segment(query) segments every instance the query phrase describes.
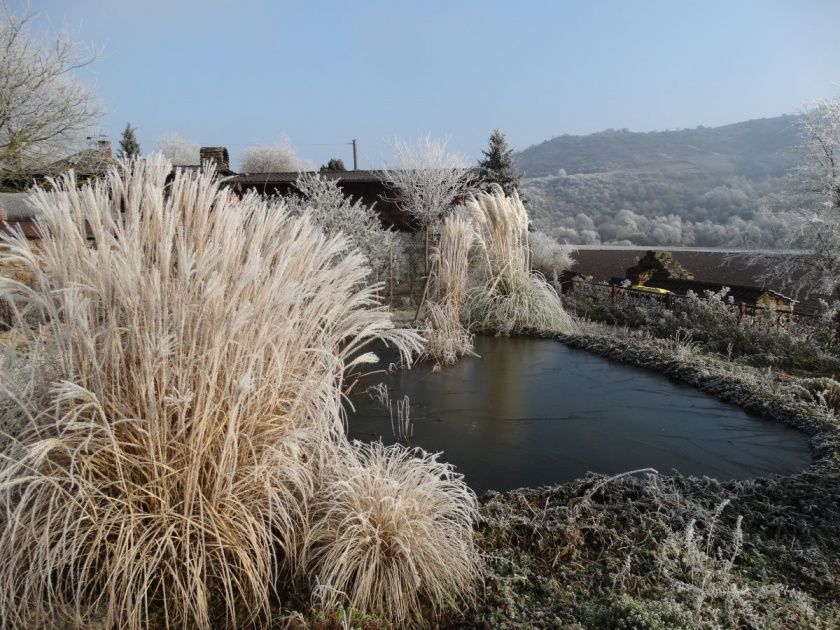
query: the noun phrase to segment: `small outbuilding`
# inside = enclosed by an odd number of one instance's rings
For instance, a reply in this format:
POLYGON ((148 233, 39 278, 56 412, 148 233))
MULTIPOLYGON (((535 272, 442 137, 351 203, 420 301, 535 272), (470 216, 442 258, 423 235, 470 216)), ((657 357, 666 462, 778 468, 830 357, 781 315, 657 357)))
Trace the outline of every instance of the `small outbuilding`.
POLYGON ((694 278, 694 274, 685 269, 670 252, 660 251, 648 251, 636 265, 627 269, 626 278, 614 278, 610 280, 610 285, 619 286, 629 284, 661 290, 677 296, 686 296, 690 291, 697 295, 704 296, 706 292, 717 293, 728 288, 728 294, 736 304, 742 304, 748 307, 771 309, 781 312, 793 312, 797 300, 765 287, 725 284, 701 281, 694 278))

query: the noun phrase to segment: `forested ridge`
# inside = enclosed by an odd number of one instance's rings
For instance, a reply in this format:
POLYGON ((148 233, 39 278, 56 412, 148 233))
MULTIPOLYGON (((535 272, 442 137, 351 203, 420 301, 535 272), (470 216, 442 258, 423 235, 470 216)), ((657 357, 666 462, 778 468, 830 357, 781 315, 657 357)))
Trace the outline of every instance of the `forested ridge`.
POLYGON ((798 200, 787 194, 791 186, 788 175, 798 162, 799 116, 787 115, 714 127, 643 133, 615 129, 583 136, 563 135, 530 147, 517 154, 525 178, 523 184, 536 227, 572 243, 608 243, 646 245, 744 246, 748 245, 772 246, 784 228, 784 211, 798 200))

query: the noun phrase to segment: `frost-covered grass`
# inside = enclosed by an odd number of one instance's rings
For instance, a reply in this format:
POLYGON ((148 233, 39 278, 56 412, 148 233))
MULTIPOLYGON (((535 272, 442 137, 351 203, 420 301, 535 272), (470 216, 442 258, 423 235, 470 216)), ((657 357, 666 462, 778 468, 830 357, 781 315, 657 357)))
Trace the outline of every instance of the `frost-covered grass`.
POLYGON ((423 356, 445 365, 455 363, 460 357, 473 353, 472 335, 464 324, 466 302, 469 278, 470 251, 475 237, 474 228, 467 220, 459 217, 448 217, 443 223, 438 244, 431 257, 432 265, 429 296, 423 333, 426 340, 423 356))
POLYGON ((479 247, 477 280, 467 295, 467 311, 471 329, 479 332, 501 334, 524 333, 531 331, 570 332, 574 327, 573 319, 565 310, 557 293, 541 274, 531 271, 527 212, 515 190, 510 198, 505 196, 500 187, 496 185, 491 193, 480 193, 467 201, 467 209, 474 223, 479 247))
MULTIPOLYGON (((800 474, 778 478, 726 482, 645 472, 613 478, 596 475, 550 488, 491 493, 483 500, 480 543, 488 563, 484 600, 467 614, 469 620, 485 620, 491 627, 582 628, 831 628, 840 624, 840 459, 840 422, 829 407, 818 402, 804 390, 810 380, 737 363, 696 350, 674 353, 671 341, 658 339, 639 331, 589 324, 573 335, 561 336, 563 342, 621 361, 653 369, 768 418, 795 426, 811 435, 814 464, 800 474)), ((819 382, 817 389, 832 385, 819 382)))
POLYGON ((31 285, 0 279, 0 295, 13 304, 13 332, 23 348, 3 358, 0 424, 10 432, 0 458, 0 598, 4 627, 245 627, 266 625, 278 604, 313 601, 325 607, 348 598, 365 612, 384 614, 395 623, 412 623, 471 592, 477 565, 473 535, 474 497, 461 478, 428 454, 375 447, 350 447, 344 432, 342 396, 345 375, 354 365, 371 360, 366 344, 377 341, 395 345, 406 360, 421 348, 417 332, 395 328, 369 277, 365 258, 341 236, 326 236, 307 213, 292 217, 283 204, 249 195, 237 201, 220 188, 212 170, 178 172, 169 183, 170 163, 156 158, 117 165, 97 184, 79 189, 69 177, 55 183, 53 192, 38 192, 40 248, 21 235, 7 237, 6 255, 21 264, 35 277, 31 285), (380 537, 374 546, 366 537, 375 530, 380 537))
POLYGON ((401 624, 410 619, 419 619, 429 603, 437 608, 471 593, 480 573, 480 563, 473 546, 474 524, 477 518, 475 497, 450 465, 439 461, 438 456, 396 445, 387 447, 380 443, 366 444, 356 442, 331 466, 327 466, 322 477, 322 487, 311 507, 313 520, 308 536, 306 565, 322 608, 329 610, 341 604, 372 612, 393 623, 401 624))
POLYGON ((740 319, 738 307, 725 291, 703 295, 689 294, 686 299, 674 299, 672 308, 668 308, 662 300, 641 295, 611 299, 609 289, 603 286, 579 284, 574 291, 563 296, 566 307, 581 317, 619 327, 643 330, 655 338, 668 339, 687 335, 699 349, 750 365, 779 368, 828 375, 840 374, 840 344, 836 338, 838 328, 834 318, 838 309, 826 305, 817 317, 809 318, 791 318, 772 310, 760 310, 755 314, 740 319))
POLYGON ((465 208, 445 220, 440 231, 439 245, 434 250, 432 270, 429 283, 431 287, 424 334, 428 340, 426 355, 441 363, 451 363, 472 350, 471 332, 490 334, 521 334, 533 331, 548 332, 570 332, 574 326, 573 318, 566 312, 556 291, 541 273, 532 270, 527 213, 515 190, 510 198, 496 185, 491 193, 479 193, 469 198, 465 208))

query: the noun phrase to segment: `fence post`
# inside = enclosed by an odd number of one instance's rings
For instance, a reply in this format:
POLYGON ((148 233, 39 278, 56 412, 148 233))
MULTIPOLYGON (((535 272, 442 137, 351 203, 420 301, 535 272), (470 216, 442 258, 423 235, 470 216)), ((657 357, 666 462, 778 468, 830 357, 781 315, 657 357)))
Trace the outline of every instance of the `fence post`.
POLYGON ((665 295, 665 299, 666 305, 669 310, 673 309, 673 294, 669 293, 665 295))

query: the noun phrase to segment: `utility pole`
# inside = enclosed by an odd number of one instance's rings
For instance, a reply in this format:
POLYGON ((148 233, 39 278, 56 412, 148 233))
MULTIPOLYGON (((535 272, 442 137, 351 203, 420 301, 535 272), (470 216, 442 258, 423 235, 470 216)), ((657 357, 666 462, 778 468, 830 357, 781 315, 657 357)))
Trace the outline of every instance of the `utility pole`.
POLYGON ((353 139, 351 143, 352 144, 353 158, 353 171, 357 170, 357 140, 353 139))

